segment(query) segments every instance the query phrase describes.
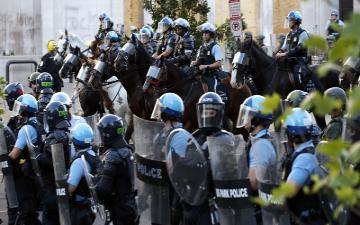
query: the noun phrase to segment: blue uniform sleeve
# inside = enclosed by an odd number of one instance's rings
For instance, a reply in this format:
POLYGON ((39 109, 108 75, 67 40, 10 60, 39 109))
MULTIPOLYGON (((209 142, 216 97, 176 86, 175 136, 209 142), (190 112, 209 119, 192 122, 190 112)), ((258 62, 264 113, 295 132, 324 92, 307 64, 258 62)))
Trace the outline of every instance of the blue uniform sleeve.
POLYGON ((250 157, 249 168, 259 166, 267 168, 269 166, 275 163, 276 159, 275 150, 272 144, 269 140, 263 139, 258 139, 252 146, 250 150, 250 157))
POLYGON ((299 185, 303 186, 309 184, 311 177, 315 172, 316 166, 317 166, 317 162, 315 156, 315 155, 307 153, 303 153, 296 158, 292 166, 292 167, 291 171, 287 179, 287 181, 291 181, 299 185))
POLYGON ((222 52, 220 46, 216 44, 216 45, 213 46, 211 54, 212 54, 212 55, 215 59, 215 61, 221 61, 223 58, 222 52))
POLYGON ((27 128, 27 133, 29 137, 31 140, 32 144, 36 143, 37 137, 37 133, 35 128, 30 125, 24 125, 19 131, 16 142, 14 147, 15 147, 21 150, 25 149, 26 146, 27 148, 27 141, 26 130, 27 128))
POLYGON ((298 45, 302 44, 303 46, 304 44, 304 43, 308 38, 309 40, 309 36, 307 32, 306 31, 302 32, 299 36, 299 40, 298 45))
POLYGON ((168 42, 166 48, 167 51, 169 49, 172 50, 175 48, 176 42, 176 37, 175 35, 171 35, 173 36, 169 37, 168 42))
POLYGON ((72 163, 70 168, 69 177, 67 181, 67 183, 73 186, 77 187, 81 179, 84 175, 83 163, 81 159, 79 158, 72 163))

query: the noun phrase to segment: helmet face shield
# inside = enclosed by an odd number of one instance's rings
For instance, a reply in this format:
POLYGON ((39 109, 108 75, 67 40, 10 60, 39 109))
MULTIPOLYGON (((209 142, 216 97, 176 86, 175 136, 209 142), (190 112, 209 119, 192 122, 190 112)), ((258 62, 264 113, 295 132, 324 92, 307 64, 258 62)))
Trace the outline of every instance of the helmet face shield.
POLYGON ((151 119, 155 119, 159 121, 161 121, 161 109, 163 106, 163 104, 158 100, 160 99, 157 99, 153 110, 151 115, 151 119))
POLYGON ((239 111, 239 113, 236 126, 237 128, 244 127, 251 122, 251 121, 253 117, 253 113, 254 111, 249 107, 245 105, 241 105, 239 111))
POLYGON ((15 100, 13 108, 13 113, 14 111, 15 115, 22 115, 20 114, 24 111, 24 107, 26 106, 22 105, 22 103, 16 100, 15 100))
POLYGON ((198 103, 197 106, 197 117, 199 128, 217 128, 221 129, 223 120, 224 110, 224 106, 223 104, 213 103, 214 104, 208 103, 198 103))
POLYGON ((158 25, 158 30, 157 31, 161 33, 163 33, 167 31, 170 27, 170 26, 162 22, 159 22, 158 25))

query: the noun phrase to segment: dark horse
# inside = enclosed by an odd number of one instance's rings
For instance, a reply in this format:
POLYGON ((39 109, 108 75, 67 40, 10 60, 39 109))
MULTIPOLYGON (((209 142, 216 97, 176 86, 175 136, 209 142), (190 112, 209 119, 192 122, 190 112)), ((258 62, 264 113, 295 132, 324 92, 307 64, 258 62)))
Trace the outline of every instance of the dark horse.
MULTIPOLYGON (((147 87, 150 81, 150 87, 146 88, 148 92, 160 95, 167 92, 172 92, 178 94, 183 99, 185 107, 184 120, 184 127, 190 131, 197 129, 198 125, 196 116, 196 104, 203 93, 203 85, 200 80, 198 74, 195 70, 195 68, 191 68, 187 74, 169 61, 161 59, 161 63, 157 63, 160 67, 162 71, 159 75, 157 82, 151 82, 149 76, 143 86, 143 87, 147 87)), ((226 104, 225 107, 225 111, 224 128, 237 133, 236 128, 236 123, 241 103, 252 94, 246 86, 240 89, 232 89, 229 83, 229 79, 226 78, 221 81, 226 90, 226 95, 223 99, 226 104)))
MULTIPOLYGON (((295 85, 286 60, 278 61, 268 56, 263 50, 263 49, 253 42, 251 38, 247 38, 240 44, 241 64, 235 64, 232 73, 231 83, 234 88, 241 88, 245 83, 249 86, 253 94, 257 94, 264 95, 276 92, 280 95, 282 99, 285 99, 290 92, 296 89, 295 85)), ((326 75, 320 79, 320 93, 331 87, 339 86, 338 71, 329 71, 326 75)), ((318 125, 322 128, 326 127, 324 119, 317 118, 318 125)), ((317 67, 313 67, 310 72, 312 73, 316 71, 317 67)), ((317 79, 316 75, 314 75, 315 79, 317 79)))
MULTIPOLYGON (((253 42, 251 38, 246 38, 240 45, 240 53, 245 54, 242 56, 244 63, 241 65, 235 65, 232 75, 232 81, 231 83, 234 88, 238 88, 246 83, 250 84, 253 94, 259 94, 263 95, 275 92, 279 93, 284 100, 290 92, 296 88, 286 60, 280 60, 278 61, 273 58, 268 56, 263 50, 263 49, 253 42)), ((327 75, 320 79, 320 92, 322 92, 328 88, 336 86, 339 86, 338 72, 334 71, 330 71, 327 75)), ((310 72, 316 71, 317 67, 312 67, 310 72)))

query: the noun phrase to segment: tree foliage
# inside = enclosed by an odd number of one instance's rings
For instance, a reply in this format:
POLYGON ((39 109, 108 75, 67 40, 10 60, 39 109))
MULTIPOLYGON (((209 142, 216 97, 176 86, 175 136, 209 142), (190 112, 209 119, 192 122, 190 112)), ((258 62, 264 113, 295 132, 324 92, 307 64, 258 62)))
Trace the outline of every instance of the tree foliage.
POLYGON ((200 45, 201 41, 201 34, 196 30, 198 26, 206 22, 207 20, 207 15, 211 9, 208 6, 207 1, 197 0, 143 0, 144 8, 149 11, 152 16, 153 22, 152 26, 155 28, 157 27, 158 23, 163 17, 167 16, 175 20, 177 18, 183 18, 188 20, 190 24, 191 30, 195 38, 195 43, 196 47, 200 45))

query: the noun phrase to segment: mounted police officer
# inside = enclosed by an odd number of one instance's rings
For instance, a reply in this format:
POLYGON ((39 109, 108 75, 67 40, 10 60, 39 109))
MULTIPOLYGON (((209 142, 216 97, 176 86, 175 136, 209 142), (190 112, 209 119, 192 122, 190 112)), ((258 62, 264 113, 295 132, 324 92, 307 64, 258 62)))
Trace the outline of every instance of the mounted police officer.
MULTIPOLYGON (((119 51, 121 47, 120 45, 120 41, 121 41, 119 36, 115 31, 111 31, 107 33, 104 39, 104 43, 107 48, 106 53, 107 57, 107 61, 108 65, 113 65, 114 63, 115 58, 116 58, 119 51)), ((112 74, 115 72, 108 71, 112 74)), ((109 66, 109 68, 112 68, 112 66, 109 66)))
POLYGON ((33 146, 36 146, 38 138, 36 127, 36 121, 35 114, 37 111, 37 103, 35 98, 29 94, 23 94, 17 98, 14 104, 13 110, 20 118, 14 131, 16 138, 15 144, 9 155, 9 156, 12 161, 14 178, 19 205, 18 208, 17 218, 18 224, 41 224, 38 218, 38 214, 36 211, 40 203, 36 195, 37 191, 38 185, 30 157, 30 152, 33 146))
POLYGON ((170 17, 165 17, 159 22, 158 26, 158 30, 161 34, 161 36, 159 40, 158 39, 157 49, 155 53, 153 54, 153 58, 158 59, 162 58, 161 57, 165 58, 169 58, 173 56, 175 47, 176 45, 176 35, 173 30, 173 21, 170 17))
POLYGON ((44 190, 43 196, 44 196, 43 216, 42 220, 44 224, 60 224, 60 222, 58 207, 58 202, 57 188, 53 168, 55 159, 52 156, 52 145, 60 143, 62 144, 62 154, 65 161, 56 163, 64 163, 66 168, 69 168, 70 156, 70 139, 69 126, 70 128, 69 118, 66 106, 60 102, 50 102, 45 109, 44 120, 43 125, 46 132, 46 135, 43 149, 38 157, 38 161, 43 184, 44 190))
POLYGON ((152 27, 153 26, 146 24, 148 25, 144 25, 143 28, 147 28, 150 32, 151 34, 149 43, 153 50, 153 53, 150 55, 153 55, 157 49, 157 40, 156 40, 154 31, 152 27))
POLYGON ((106 209, 109 210, 111 219, 114 225, 122 225, 120 224, 134 225, 138 224, 138 216, 137 207, 135 199, 134 180, 134 165, 132 151, 130 147, 124 138, 124 128, 122 119, 115 115, 109 114, 101 118, 97 125, 100 134, 102 145, 106 150, 103 162, 103 169, 99 176, 99 181, 96 185, 96 190, 100 199, 104 204, 106 209))
POLYGON ((313 84, 314 82, 318 89, 320 86, 316 83, 317 81, 312 75, 311 71, 307 67, 307 61, 308 54, 307 49, 304 45, 304 43, 309 37, 308 33, 303 29, 299 26, 302 22, 302 15, 297 11, 292 11, 288 14, 287 19, 291 30, 288 34, 285 42, 281 49, 275 56, 276 59, 287 58, 294 76, 295 81, 297 88, 305 91, 309 91, 307 87, 308 81, 312 80, 313 84))
MULTIPOLYGON (((285 126, 288 138, 288 144, 294 149, 289 160, 288 161, 286 167, 285 178, 286 182, 294 187, 294 191, 287 201, 287 207, 302 223, 311 224, 325 224, 326 222, 322 214, 320 203, 316 195, 312 194, 308 195, 304 194, 303 186, 312 184, 310 177, 318 173, 318 162, 315 154, 315 149, 311 139, 311 134, 313 126, 313 122, 310 114, 306 111, 300 108, 294 108, 289 116, 285 119, 285 126)), ((297 224, 294 220, 291 224, 297 224)))
POLYGON ((262 34, 260 34, 256 36, 256 41, 259 46, 263 49, 266 54, 269 54, 269 50, 268 48, 264 43, 265 36, 262 34))
POLYGON ((194 50, 194 37, 191 35, 190 30, 190 25, 188 21, 182 18, 179 18, 174 21, 174 25, 177 36, 178 34, 178 39, 175 48, 173 57, 169 59, 171 62, 177 65, 184 70, 185 68, 190 66, 191 60, 192 55, 194 50))
POLYGON ((38 96, 37 88, 36 79, 40 73, 38 72, 33 72, 29 77, 28 79, 29 83, 29 88, 31 88, 32 92, 30 94, 34 96, 37 100, 38 96))
MULTIPOLYGON (((156 137, 154 144, 163 148, 165 145, 165 140, 174 129, 181 128, 183 127, 183 123, 182 123, 184 111, 184 105, 182 99, 177 94, 171 93, 165 93, 157 100, 152 113, 151 118, 156 119, 163 122, 165 126, 161 132, 156 137)), ((170 190, 170 195, 171 219, 171 224, 178 224, 181 220, 181 207, 179 197, 171 187, 170 190)), ((166 159, 167 150, 163 151, 165 154, 163 158, 166 159)))
POLYGON ((94 135, 92 129, 89 125, 82 123, 73 128, 71 132, 72 140, 76 150, 76 155, 72 159, 69 172, 69 177, 67 181, 68 185, 68 191, 71 197, 70 205, 71 211, 71 216, 72 224, 78 224, 91 225, 95 218, 95 216, 91 209, 91 202, 88 200, 91 196, 89 191, 89 187, 86 180, 86 176, 88 176, 85 171, 89 171, 91 176, 95 176, 99 171, 101 167, 101 162, 99 158, 94 151, 92 145, 94 139, 94 135), (83 155, 85 158, 85 163, 82 159, 83 155), (83 168, 87 165, 87 169, 83 168))
POLYGON ((56 92, 61 91, 61 87, 63 87, 63 83, 62 80, 59 75, 59 71, 61 67, 61 66, 56 64, 54 60, 54 55, 55 57, 57 47, 57 43, 55 41, 51 40, 47 43, 48 54, 47 52, 41 59, 41 61, 38 68, 38 72, 42 73, 46 72, 50 74, 51 75, 54 82, 53 87, 54 91, 56 92))
POLYGON ((339 37, 339 31, 334 28, 334 26, 338 26, 338 28, 343 28, 345 25, 343 21, 339 19, 339 14, 337 10, 333 10, 330 15, 330 19, 327 22, 325 27, 326 35, 334 35, 337 40, 339 37))
POLYGON ((141 29, 140 30, 140 41, 144 46, 149 55, 152 55, 154 52, 153 48, 151 44, 151 32, 148 28, 144 27, 141 29))
POLYGON ((343 118, 345 111, 346 106, 347 98, 346 94, 344 90, 338 87, 333 87, 328 89, 324 92, 324 96, 327 96, 331 98, 340 102, 341 104, 340 108, 334 109, 330 114, 331 119, 326 127, 322 136, 322 139, 329 140, 335 140, 341 137, 343 128, 343 118))
POLYGON ((215 42, 215 35, 216 29, 214 25, 210 23, 205 23, 201 25, 201 30, 203 39, 203 43, 197 54, 196 61, 191 62, 191 66, 197 66, 202 73, 201 79, 202 79, 204 86, 203 88, 206 93, 208 91, 213 93, 216 89, 216 73, 221 67, 221 62, 223 57, 220 46, 215 42))

